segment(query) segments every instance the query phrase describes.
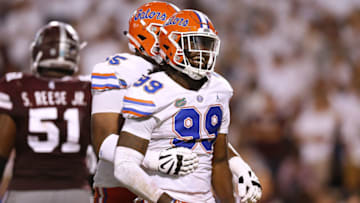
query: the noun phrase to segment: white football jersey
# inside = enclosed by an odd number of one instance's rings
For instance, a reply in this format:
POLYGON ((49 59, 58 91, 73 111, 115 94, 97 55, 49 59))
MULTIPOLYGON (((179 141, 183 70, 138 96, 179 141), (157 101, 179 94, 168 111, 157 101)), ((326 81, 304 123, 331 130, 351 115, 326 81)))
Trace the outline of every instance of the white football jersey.
MULTIPOLYGON (((91 78, 91 82, 93 98, 92 103, 92 114, 97 113, 105 113, 109 112, 116 113, 120 113, 122 107, 124 94, 127 88, 130 86, 142 76, 146 74, 153 69, 153 65, 141 57, 126 53, 121 53, 108 58, 106 61, 98 64, 94 67, 91 78)), ((103 160, 99 160, 94 178, 94 187, 120 187, 121 185, 114 176, 114 167, 112 163, 103 160)))
POLYGON ((175 198, 188 202, 204 202, 213 201, 211 190, 211 176, 213 144, 218 133, 227 134, 230 121, 229 102, 232 95, 233 91, 229 83, 221 76, 216 73, 211 74, 208 81, 197 91, 189 90, 184 88, 174 81, 164 72, 158 72, 143 77, 131 86, 127 91, 124 98, 122 113, 126 120, 122 130, 129 132, 137 136, 150 140, 148 150, 159 151, 173 147, 185 147, 191 149, 196 152, 199 158, 199 165, 195 172, 185 176, 172 176, 154 171, 147 171, 159 187, 166 191, 175 198), (143 127, 141 123, 146 123, 143 127))

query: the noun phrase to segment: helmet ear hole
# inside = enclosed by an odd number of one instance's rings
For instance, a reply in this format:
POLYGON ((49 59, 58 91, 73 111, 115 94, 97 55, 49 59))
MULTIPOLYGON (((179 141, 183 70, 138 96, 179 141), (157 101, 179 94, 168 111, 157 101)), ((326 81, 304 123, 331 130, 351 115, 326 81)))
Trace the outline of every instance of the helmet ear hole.
POLYGON ((144 36, 139 34, 138 36, 141 40, 145 40, 147 38, 144 36))
POLYGON ((159 32, 161 27, 166 21, 169 17, 178 11, 180 11, 180 9, 170 3, 158 1, 152 1, 142 5, 135 10, 129 20, 128 29, 128 33, 125 35, 129 38, 129 43, 133 44, 135 49, 139 53, 143 56, 149 57, 157 62, 157 61, 162 59, 159 56, 159 45, 158 40, 159 32))
POLYGON ((163 46, 167 51, 170 47, 169 46, 164 44, 163 46))

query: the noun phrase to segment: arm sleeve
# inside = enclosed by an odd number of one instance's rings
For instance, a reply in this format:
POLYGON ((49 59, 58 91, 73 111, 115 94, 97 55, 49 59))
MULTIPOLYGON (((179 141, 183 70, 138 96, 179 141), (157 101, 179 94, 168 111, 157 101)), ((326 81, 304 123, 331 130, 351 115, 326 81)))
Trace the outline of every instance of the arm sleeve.
POLYGON ((100 63, 95 65, 92 72, 91 77, 91 89, 93 97, 92 100, 92 114, 99 113, 105 113, 109 112, 114 113, 120 113, 122 108, 123 100, 124 93, 127 86, 126 82, 118 77, 116 73, 116 66, 109 66, 107 61, 103 63, 100 63))
POLYGON ((219 129, 219 133, 224 134, 228 134, 228 131, 230 123, 230 114, 229 103, 229 99, 228 102, 227 100, 225 104, 224 102, 223 111, 223 115, 221 125, 219 129))
POLYGON ((142 118, 136 119, 126 119, 122 129, 122 131, 125 131, 142 138, 145 139, 150 140, 151 138, 152 129, 154 129, 157 123, 156 119, 154 117, 150 117, 146 119, 140 119, 142 118))
POLYGON ((144 156, 139 152, 130 148, 126 147, 120 147, 122 146, 116 148, 114 166, 114 176, 123 184, 130 190, 141 197, 152 202, 157 202, 163 192, 152 180, 150 177, 140 166, 144 158, 144 156))

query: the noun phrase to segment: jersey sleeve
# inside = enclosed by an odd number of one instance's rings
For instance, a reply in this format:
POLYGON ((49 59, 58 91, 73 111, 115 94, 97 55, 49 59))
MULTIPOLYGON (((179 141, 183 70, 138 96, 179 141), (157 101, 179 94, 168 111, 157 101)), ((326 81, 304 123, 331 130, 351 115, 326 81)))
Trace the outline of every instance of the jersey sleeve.
POLYGON ((125 90, 128 86, 128 84, 119 73, 119 69, 125 68, 121 66, 121 62, 127 59, 120 55, 114 55, 116 56, 109 57, 106 62, 103 62, 95 65, 91 75, 91 88, 93 97, 92 100, 92 114, 99 113, 120 113, 122 108, 122 102, 125 90))
POLYGON ((233 89, 230 84, 226 79, 221 76, 217 74, 214 76, 218 78, 220 82, 218 86, 222 88, 219 89, 222 89, 221 93, 221 97, 222 101, 221 102, 223 106, 223 112, 224 112, 221 125, 218 132, 222 134, 228 134, 228 131, 230 123, 230 101, 233 95, 233 89))
POLYGON ((122 115, 126 120, 122 130, 133 134, 144 139, 150 140, 152 132, 156 125, 158 121, 154 115, 159 111, 160 103, 156 101, 156 96, 161 93, 154 89, 150 88, 152 82, 146 83, 151 78, 148 76, 143 76, 129 88, 128 88, 124 97, 123 102, 122 115))
POLYGON ((154 66, 141 57, 124 53, 120 53, 122 54, 117 54, 108 58, 106 62, 100 63, 95 66, 92 73, 92 88, 93 92, 100 91, 104 91, 116 89, 122 89, 127 88, 133 84, 139 78, 143 75, 147 74, 154 66))
POLYGON ((92 72, 91 77, 91 88, 93 93, 96 92, 106 91, 116 89, 126 88, 128 86, 127 85, 126 81, 122 79, 117 77, 116 72, 116 68, 117 67, 108 65, 109 62, 104 62, 102 63, 96 64, 92 72))
POLYGON ((122 131, 125 131, 134 135, 140 137, 144 139, 149 140, 151 139, 151 135, 153 131, 153 130, 157 124, 156 119, 153 117, 149 117, 151 118, 141 120, 135 119, 126 119, 124 124, 122 128, 122 131))
POLYGON ((224 107, 223 111, 223 115, 221 125, 218 132, 222 134, 228 134, 228 131, 230 123, 230 115, 229 102, 227 102, 227 105, 225 102, 223 109, 224 107))
POLYGON ((142 81, 147 80, 144 78, 148 78, 148 76, 143 76, 143 77, 139 79, 138 83, 134 83, 134 85, 129 88, 126 93, 123 100, 123 106, 122 113, 125 118, 144 118, 149 117, 155 113, 157 109, 157 107, 154 93, 149 93, 146 88, 148 87, 145 85, 137 85, 142 83, 142 81))
POLYGON ((12 92, 15 92, 14 89, 11 84, 11 81, 22 78, 22 73, 7 73, 4 77, 0 79, 0 113, 4 113, 9 115, 11 116, 14 109, 14 105, 15 105, 12 99, 12 92))

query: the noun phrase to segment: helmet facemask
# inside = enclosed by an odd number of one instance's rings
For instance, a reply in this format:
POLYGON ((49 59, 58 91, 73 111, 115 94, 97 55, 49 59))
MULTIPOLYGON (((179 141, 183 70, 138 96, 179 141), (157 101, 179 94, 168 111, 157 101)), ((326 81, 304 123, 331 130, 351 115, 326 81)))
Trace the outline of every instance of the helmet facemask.
POLYGON ((60 70, 64 70, 64 72, 69 72, 70 75, 76 72, 78 68, 79 54, 79 46, 73 43, 68 41, 62 42, 56 42, 52 42, 44 43, 42 48, 38 51, 34 61, 34 67, 45 69, 60 70))
POLYGON ((175 32, 168 36, 170 40, 174 45, 177 49, 174 58, 175 64, 171 65, 195 80, 199 80, 206 76, 210 73, 214 71, 214 67, 216 62, 216 58, 219 52, 220 41, 216 35, 210 33, 202 32, 178 33, 175 32))

